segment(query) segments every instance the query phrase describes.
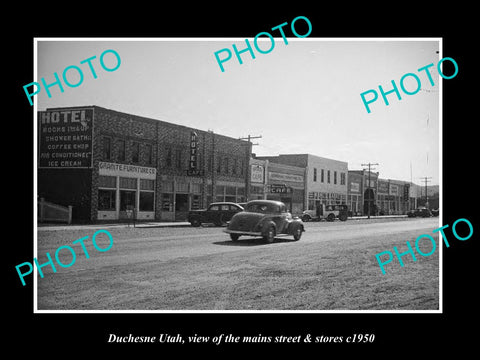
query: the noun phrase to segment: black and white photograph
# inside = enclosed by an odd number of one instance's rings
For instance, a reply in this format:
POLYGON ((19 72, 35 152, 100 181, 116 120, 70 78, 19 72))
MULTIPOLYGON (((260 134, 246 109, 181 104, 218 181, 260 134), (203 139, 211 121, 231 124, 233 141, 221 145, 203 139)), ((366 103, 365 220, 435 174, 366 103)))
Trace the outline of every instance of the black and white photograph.
POLYGON ((10 36, 5 49, 18 49, 8 60, 8 124, 16 128, 6 133, 5 174, 14 181, 3 186, 9 196, 5 227, 13 224, 5 266, 11 312, 7 342, 21 354, 54 350, 63 345, 81 346, 106 356, 132 349, 139 355, 163 356, 172 349, 178 356, 189 350, 207 354, 256 349, 315 353, 341 355, 341 350, 379 354, 376 350, 433 352, 432 347, 472 345, 475 333, 465 327, 474 312, 477 234, 474 112, 476 76, 468 10, 454 6, 437 18, 434 4, 375 9, 371 3, 334 13, 320 7, 261 12, 240 4, 223 9, 176 12, 144 8, 139 4, 128 11, 108 9, 49 11, 50 5, 24 16, 23 32, 10 36), (452 18, 463 20, 454 26, 452 18))
MULTIPOLYGON (((438 236, 441 182, 440 97, 442 77, 453 77, 459 66, 452 59, 442 66, 441 39, 362 39, 274 38, 269 34, 252 40, 238 39, 37 39, 37 83, 29 87, 37 109, 37 259, 40 265, 48 261, 47 252, 54 261, 21 280, 36 281, 36 311, 74 310, 315 311, 407 310, 440 311, 440 292, 438 236), (430 235, 417 241, 419 234, 430 235)), ((310 26, 303 17, 294 22, 310 26)))

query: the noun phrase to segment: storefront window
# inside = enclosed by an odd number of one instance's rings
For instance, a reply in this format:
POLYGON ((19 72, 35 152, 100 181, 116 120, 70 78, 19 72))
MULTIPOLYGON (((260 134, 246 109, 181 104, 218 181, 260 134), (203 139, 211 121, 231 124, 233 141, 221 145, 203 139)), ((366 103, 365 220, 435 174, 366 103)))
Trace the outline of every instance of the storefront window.
POLYGON ((136 202, 135 201, 136 195, 136 191, 132 191, 122 190, 120 192, 120 210, 123 211, 128 210, 135 209, 136 202))
POLYGON ((116 177, 114 176, 99 176, 99 187, 114 188, 116 188, 116 177))
POLYGON ((222 196, 224 195, 225 187, 222 185, 218 185, 215 187, 216 193, 216 195, 222 195, 222 196))
POLYGON ((154 180, 142 179, 140 179, 140 190, 149 190, 153 191, 154 189, 154 180))
POLYGON ((136 189, 137 187, 137 179, 135 178, 128 178, 120 177, 120 188, 125 189, 136 189))
POLYGON ((226 195, 230 195, 235 196, 236 194, 236 187, 234 186, 226 186, 225 189, 226 187, 225 191, 226 195))
POLYGON ((109 211, 115 211, 116 203, 116 191, 114 190, 104 190, 100 189, 99 191, 98 189, 98 210, 109 211))
POLYGON ((196 194, 200 194, 201 192, 201 184, 197 183, 192 183, 192 192, 196 194))
POLYGON ((201 196, 199 195, 193 195, 192 197, 191 210, 196 210, 201 209, 201 196))
POLYGON ((172 212, 173 210, 173 194, 169 193, 165 193, 163 194, 162 195, 162 211, 172 212))
POLYGON ((142 211, 154 211, 154 192, 146 191, 141 191, 140 193, 139 206, 139 210, 142 211))

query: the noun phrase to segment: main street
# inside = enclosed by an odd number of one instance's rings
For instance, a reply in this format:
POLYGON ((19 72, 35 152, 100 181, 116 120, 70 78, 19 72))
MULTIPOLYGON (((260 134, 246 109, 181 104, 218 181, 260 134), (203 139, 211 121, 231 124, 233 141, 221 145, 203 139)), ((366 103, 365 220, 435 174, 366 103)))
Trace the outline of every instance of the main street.
MULTIPOLYGON (((47 261, 45 253, 49 252, 52 257, 59 246, 70 245, 76 250, 76 262, 69 268, 58 267, 55 274, 49 266, 42 268, 45 278, 38 277, 38 310, 437 310, 439 306, 439 251, 428 257, 418 256, 415 263, 409 254, 403 257, 405 266, 401 267, 396 259, 386 266, 386 275, 381 274, 375 255, 386 250, 392 251, 395 245, 402 252, 407 250, 406 240, 413 244, 418 235, 429 234, 440 225, 438 218, 420 219, 398 218, 305 223, 306 231, 297 243, 291 237, 277 238, 273 244, 266 244, 260 238, 244 237, 233 243, 220 227, 180 228, 114 227, 108 229, 115 241, 108 252, 97 252, 90 241, 95 230, 83 228, 38 231, 38 259, 40 264, 47 261), (72 245, 73 240, 89 236, 85 243, 91 258, 86 259, 80 245, 72 245)), ((98 234, 96 242, 108 244, 107 238, 98 234)), ((68 264, 71 259, 68 253, 62 256, 62 261, 68 264)), ((438 246, 438 234, 433 234, 436 240, 438 246)))

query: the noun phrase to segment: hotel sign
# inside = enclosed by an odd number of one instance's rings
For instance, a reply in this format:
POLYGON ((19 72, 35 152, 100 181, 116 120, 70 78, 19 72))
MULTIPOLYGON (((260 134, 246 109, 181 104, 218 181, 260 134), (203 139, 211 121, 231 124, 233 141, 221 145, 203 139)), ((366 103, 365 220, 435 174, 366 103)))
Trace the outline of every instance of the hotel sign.
POLYGON ((60 111, 38 111, 38 168, 92 168, 92 147, 93 109, 63 109, 60 111))
POLYGON ((190 135, 190 144, 189 163, 189 167, 187 171, 187 175, 192 176, 199 176, 201 175, 201 171, 198 167, 198 134, 194 131, 192 131, 190 135))

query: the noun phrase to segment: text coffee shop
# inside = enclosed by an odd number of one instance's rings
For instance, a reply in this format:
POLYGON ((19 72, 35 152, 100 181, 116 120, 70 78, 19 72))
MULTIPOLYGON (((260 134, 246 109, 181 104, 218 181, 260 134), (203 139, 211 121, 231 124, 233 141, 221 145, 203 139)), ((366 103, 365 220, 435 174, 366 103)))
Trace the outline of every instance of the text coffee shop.
POLYGON ((38 111, 37 182, 37 196, 49 202, 73 208, 72 220, 78 222, 89 222, 101 220, 120 220, 132 217, 141 220, 185 220, 189 210, 205 207, 213 201, 246 201, 249 180, 248 160, 251 154, 251 144, 241 140, 163 121, 120 112, 96 106, 55 108, 38 111))

